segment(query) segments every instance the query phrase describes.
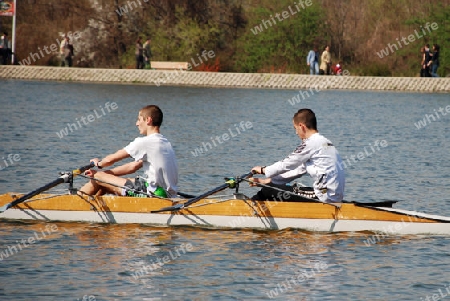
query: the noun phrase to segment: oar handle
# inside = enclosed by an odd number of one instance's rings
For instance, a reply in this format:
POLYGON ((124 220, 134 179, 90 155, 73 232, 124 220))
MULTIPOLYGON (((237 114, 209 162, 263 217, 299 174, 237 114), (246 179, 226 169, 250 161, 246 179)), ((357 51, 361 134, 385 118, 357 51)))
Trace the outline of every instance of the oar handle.
POLYGON ((75 176, 76 176, 94 167, 95 167, 95 166, 94 162, 90 162, 90 164, 85 166, 83 166, 79 168, 72 171, 72 175, 75 176))

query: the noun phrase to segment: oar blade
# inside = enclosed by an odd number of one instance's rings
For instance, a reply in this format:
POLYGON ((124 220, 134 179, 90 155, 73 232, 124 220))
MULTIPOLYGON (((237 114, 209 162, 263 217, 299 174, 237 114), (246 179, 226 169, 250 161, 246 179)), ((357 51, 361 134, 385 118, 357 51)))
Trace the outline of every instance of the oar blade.
POLYGON ((11 203, 7 203, 9 204, 5 204, 4 206, 0 207, 0 213, 2 213, 7 210, 11 207, 11 203))

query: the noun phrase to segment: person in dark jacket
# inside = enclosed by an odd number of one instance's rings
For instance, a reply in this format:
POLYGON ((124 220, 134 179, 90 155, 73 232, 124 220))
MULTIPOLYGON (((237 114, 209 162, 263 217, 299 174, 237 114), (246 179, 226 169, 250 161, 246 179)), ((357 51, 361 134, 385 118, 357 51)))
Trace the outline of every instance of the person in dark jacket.
POLYGON ((144 67, 144 62, 143 49, 143 45, 141 39, 141 37, 139 37, 136 42, 135 47, 136 47, 135 51, 136 63, 136 69, 143 69, 144 67))
POLYGON ((434 44, 433 47, 433 53, 431 59, 431 76, 434 77, 439 77, 437 73, 437 70, 439 66, 439 54, 440 46, 436 44, 434 44))

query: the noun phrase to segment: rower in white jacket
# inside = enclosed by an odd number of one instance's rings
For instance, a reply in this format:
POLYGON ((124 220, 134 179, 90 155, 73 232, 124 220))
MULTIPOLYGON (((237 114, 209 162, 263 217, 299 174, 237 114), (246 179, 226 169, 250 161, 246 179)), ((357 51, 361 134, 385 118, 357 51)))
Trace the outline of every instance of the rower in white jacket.
MULTIPOLYGON (((302 143, 289 155, 284 159, 269 166, 256 166, 252 168, 253 172, 265 174, 267 178, 255 178, 249 179, 254 182, 269 185, 278 186, 286 184, 297 178, 307 173, 314 179, 313 192, 304 192, 300 186, 295 189, 290 189, 286 186, 287 190, 294 190, 297 194, 311 198, 315 198, 323 202, 341 202, 344 197, 345 178, 342 161, 338 152, 332 143, 318 132, 316 118, 314 112, 309 109, 301 109, 293 116, 293 122, 297 135, 302 139, 302 143)), ((278 194, 271 190, 263 188, 253 199, 268 199, 278 194)))

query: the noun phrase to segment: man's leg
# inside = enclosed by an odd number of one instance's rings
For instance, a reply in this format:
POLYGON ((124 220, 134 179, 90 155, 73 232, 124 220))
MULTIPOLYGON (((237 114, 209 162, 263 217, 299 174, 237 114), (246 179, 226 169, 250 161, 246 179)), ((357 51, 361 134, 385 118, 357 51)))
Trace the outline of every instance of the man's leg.
POLYGON ((251 197, 252 200, 257 200, 280 201, 293 201, 302 202, 309 201, 309 199, 316 199, 313 188, 309 187, 303 187, 287 185, 282 185, 268 184, 272 187, 263 187, 258 193, 251 197), (277 187, 279 189, 273 189, 277 187), (282 189, 283 191, 278 190, 282 189))
POLYGON ((2 56, 1 54, 2 63, 3 65, 7 65, 7 61, 8 55, 7 49, 3 49, 2 56))
POLYGON ((432 77, 439 77, 437 73, 438 65, 432 64, 431 69, 432 70, 431 73, 432 77))
POLYGON ((121 186, 125 186, 127 179, 125 178, 118 177, 114 175, 109 171, 101 172, 102 171, 94 173, 94 179, 92 179, 81 188, 79 194, 83 194, 94 195, 100 192, 101 194, 110 193, 118 195, 121 195, 122 191, 122 188, 113 185, 121 186), (95 179, 101 180, 97 182, 95 179), (114 184, 112 185, 106 183, 108 183, 114 184))
POLYGON ((278 189, 275 189, 268 187, 262 187, 260 191, 251 198, 253 200, 259 200, 280 201, 285 201, 290 199, 295 196, 292 195, 288 193, 283 193, 282 191, 278 190, 279 189, 281 189, 287 192, 292 192, 294 187, 286 185, 281 185, 269 184, 269 186, 274 187, 278 189))

